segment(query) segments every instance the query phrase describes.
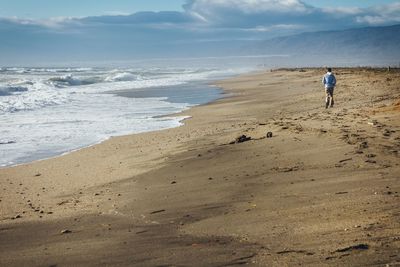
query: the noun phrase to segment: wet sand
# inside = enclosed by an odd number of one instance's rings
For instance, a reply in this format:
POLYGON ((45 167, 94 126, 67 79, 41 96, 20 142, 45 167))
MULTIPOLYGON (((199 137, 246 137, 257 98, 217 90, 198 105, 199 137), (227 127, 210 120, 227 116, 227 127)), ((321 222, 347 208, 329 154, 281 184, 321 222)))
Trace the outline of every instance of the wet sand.
POLYGON ((400 74, 399 70, 349 69, 334 70, 338 80, 335 108, 326 110, 324 106, 324 91, 321 83, 322 69, 296 69, 249 74, 217 83, 233 96, 206 105, 193 108, 179 115, 191 116, 182 127, 156 132, 113 138, 101 144, 60 157, 11 168, 0 169, 0 266, 233 266, 245 264, 259 266, 394 266, 400 263, 400 160, 400 74), (234 142, 242 134, 252 139, 242 143, 234 142), (272 132, 272 138, 266 138, 267 132, 272 132))

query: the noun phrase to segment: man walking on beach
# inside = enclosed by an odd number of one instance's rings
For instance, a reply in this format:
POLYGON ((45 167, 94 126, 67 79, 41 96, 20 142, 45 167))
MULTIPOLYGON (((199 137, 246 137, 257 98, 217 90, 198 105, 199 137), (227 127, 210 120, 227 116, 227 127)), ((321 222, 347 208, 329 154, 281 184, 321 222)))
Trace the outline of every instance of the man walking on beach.
POLYGON ((333 107, 334 103, 333 95, 334 89, 336 85, 336 79, 333 73, 331 68, 327 68, 327 72, 323 77, 322 81, 325 87, 326 97, 326 108, 331 107, 333 107))

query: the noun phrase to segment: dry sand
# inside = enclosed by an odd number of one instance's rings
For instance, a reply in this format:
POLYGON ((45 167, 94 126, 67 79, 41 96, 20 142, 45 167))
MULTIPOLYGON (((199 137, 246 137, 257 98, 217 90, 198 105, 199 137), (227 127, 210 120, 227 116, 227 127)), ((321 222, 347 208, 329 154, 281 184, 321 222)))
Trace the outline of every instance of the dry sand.
POLYGON ((339 84, 335 92, 336 107, 324 110, 324 91, 321 84, 322 69, 282 70, 246 75, 218 83, 232 96, 207 105, 196 107, 182 114, 192 116, 182 127, 156 132, 114 138, 101 144, 60 157, 0 170, 0 266, 233 266, 245 264, 259 266, 398 266, 400 262, 400 151, 400 74, 398 70, 338 69, 336 73, 339 84), (243 143, 229 144, 240 135, 250 136, 252 140, 243 143), (267 132, 273 132, 273 138, 265 138, 267 132))

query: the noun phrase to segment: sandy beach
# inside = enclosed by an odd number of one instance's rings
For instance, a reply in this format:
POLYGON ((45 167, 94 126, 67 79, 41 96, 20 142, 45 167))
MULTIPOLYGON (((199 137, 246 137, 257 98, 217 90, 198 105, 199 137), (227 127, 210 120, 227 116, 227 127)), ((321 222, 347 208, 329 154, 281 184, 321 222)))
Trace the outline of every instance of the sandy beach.
POLYGON ((300 266, 400 266, 400 70, 344 68, 334 70, 338 81, 334 108, 325 109, 323 88, 321 81, 324 69, 286 69, 249 74, 216 83, 224 89, 228 96, 212 103, 195 107, 178 115, 190 117, 182 127, 160 131, 112 138, 106 142, 59 157, 10 168, 0 169, 0 266, 300 266), (242 134, 252 139, 242 143, 234 142, 242 134), (268 132, 272 132, 272 138, 265 138, 268 132))

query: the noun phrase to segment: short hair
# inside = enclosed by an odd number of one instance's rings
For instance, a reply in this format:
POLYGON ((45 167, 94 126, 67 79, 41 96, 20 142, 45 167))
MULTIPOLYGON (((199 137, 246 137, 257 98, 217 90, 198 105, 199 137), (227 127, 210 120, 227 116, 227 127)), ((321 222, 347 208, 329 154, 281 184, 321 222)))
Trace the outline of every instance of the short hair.
POLYGON ((332 68, 328 67, 330 68, 327 68, 328 73, 329 72, 332 72, 332 68))

